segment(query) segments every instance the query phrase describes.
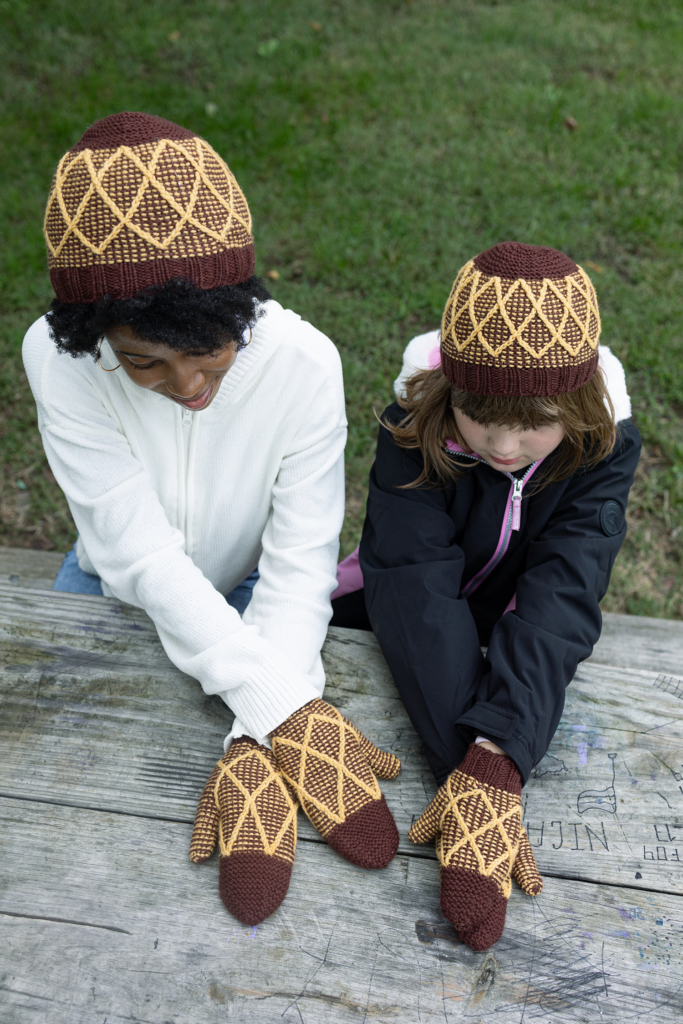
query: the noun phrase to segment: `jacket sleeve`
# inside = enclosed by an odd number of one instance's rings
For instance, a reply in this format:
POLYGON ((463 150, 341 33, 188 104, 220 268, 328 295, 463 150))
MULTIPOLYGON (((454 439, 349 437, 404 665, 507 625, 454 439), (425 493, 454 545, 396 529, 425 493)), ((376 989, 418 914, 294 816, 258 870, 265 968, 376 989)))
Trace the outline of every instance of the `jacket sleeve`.
POLYGON ((589 656, 600 634, 602 621, 599 602, 607 591, 611 570, 626 533, 625 510, 642 444, 636 427, 629 421, 619 424, 617 445, 611 455, 590 471, 576 473, 568 482, 549 520, 529 548, 525 568, 517 583, 515 612, 504 615, 494 626, 486 658, 491 669, 480 680, 475 704, 460 722, 489 735, 491 709, 503 709, 512 717, 505 736, 491 736, 514 758, 525 780, 547 750, 563 712, 565 690, 575 674, 578 664, 589 656))
MULTIPOLYGON (((631 423, 623 423, 615 451, 596 468, 555 486, 561 493, 551 515, 529 547, 524 570, 518 580, 516 611, 503 616, 494 627, 485 663, 481 655, 476 627, 467 600, 460 596, 464 556, 454 539, 457 528, 450 511, 454 490, 430 488, 400 489, 419 475, 423 464, 419 453, 398 448, 387 430, 380 428, 376 460, 371 473, 367 515, 359 555, 365 583, 365 598, 370 620, 395 681, 439 781, 460 761, 468 743, 478 732, 493 739, 516 761, 524 780, 548 748, 563 709, 565 690, 579 662, 589 656, 602 628, 599 602, 606 591, 612 566, 625 535, 623 517, 640 449, 639 433, 631 423), (606 502, 616 502, 621 514, 616 534, 603 529, 601 514, 606 502)), ((525 503, 523 527, 530 507, 525 503)))
MULTIPOLYGON (((452 753, 455 721, 470 704, 483 664, 476 627, 466 599, 459 596, 465 556, 455 541, 456 526, 448 511, 454 490, 425 487, 404 489, 421 473, 422 461, 420 453, 398 447, 387 429, 380 426, 376 458, 370 477, 367 513, 359 553, 365 588, 365 599, 370 621, 411 719, 424 742, 431 767, 439 780, 453 768, 452 753)), ((401 414, 396 405, 386 412, 395 418, 401 414)))

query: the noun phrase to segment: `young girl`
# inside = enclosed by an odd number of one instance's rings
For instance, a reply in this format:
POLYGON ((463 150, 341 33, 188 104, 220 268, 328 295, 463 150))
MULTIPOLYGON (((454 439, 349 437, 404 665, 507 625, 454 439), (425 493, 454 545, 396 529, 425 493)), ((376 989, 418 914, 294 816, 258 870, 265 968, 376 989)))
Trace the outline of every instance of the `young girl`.
POLYGON ((441 790, 410 833, 416 843, 438 836, 442 908, 464 942, 481 951, 502 935, 512 872, 528 893, 540 892, 541 882, 521 822, 521 787, 549 747, 562 713, 565 689, 601 634, 600 601, 607 590, 611 569, 625 535, 625 510, 640 448, 621 365, 609 349, 599 346, 600 321, 594 289, 586 273, 564 254, 552 249, 506 242, 470 260, 458 274, 444 312, 441 331, 415 338, 407 348, 396 401, 383 414, 360 550, 339 567, 333 624, 373 628, 441 790))
POLYGON ((48 202, 44 225, 55 298, 51 311, 26 334, 23 352, 48 462, 68 501, 80 538, 56 585, 60 588, 114 596, 149 613, 171 662, 224 700, 236 716, 225 754, 214 770, 200 802, 190 854, 195 863, 207 859, 220 836, 220 893, 228 909, 244 923, 257 924, 275 910, 287 892, 296 842, 296 798, 332 847, 361 867, 382 867, 395 855, 399 836, 374 775, 397 773, 397 759, 379 752, 321 698, 325 679, 320 653, 327 629, 344 499, 343 456, 346 428, 340 359, 329 339, 271 299, 254 272, 254 246, 249 209, 237 182, 220 156, 195 133, 156 116, 126 112, 96 122, 58 164, 48 202), (342 806, 338 802, 338 773, 348 778, 342 806))

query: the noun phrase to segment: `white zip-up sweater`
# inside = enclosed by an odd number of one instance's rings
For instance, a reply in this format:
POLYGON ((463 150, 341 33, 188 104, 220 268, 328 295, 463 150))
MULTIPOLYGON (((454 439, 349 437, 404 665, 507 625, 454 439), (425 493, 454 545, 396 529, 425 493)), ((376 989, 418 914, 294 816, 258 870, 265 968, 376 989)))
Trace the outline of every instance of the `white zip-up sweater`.
MULTIPOLYGON (((324 692, 324 673, 320 653, 329 622, 344 504, 343 455, 346 427, 340 358, 330 339, 271 299, 253 330, 253 340, 229 371, 210 407, 195 413, 133 383, 122 370, 105 374, 93 360, 59 353, 43 317, 32 325, 23 341, 24 364, 38 409, 39 426, 50 467, 66 496, 79 533, 79 565, 102 578, 104 592, 145 610, 154 622, 167 655, 178 668, 198 680, 207 694, 219 694, 237 715, 231 736, 244 732, 259 741, 297 709, 324 692), (260 576, 243 619, 223 598, 258 565, 260 576)), ((112 350, 103 344, 102 365, 116 366, 112 350)))

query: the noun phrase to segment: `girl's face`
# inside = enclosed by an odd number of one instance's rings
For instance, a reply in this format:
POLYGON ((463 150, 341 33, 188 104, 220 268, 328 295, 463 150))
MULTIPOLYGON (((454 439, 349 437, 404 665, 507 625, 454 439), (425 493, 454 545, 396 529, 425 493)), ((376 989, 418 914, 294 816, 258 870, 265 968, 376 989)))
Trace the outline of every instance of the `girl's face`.
POLYGON ((456 423, 461 436, 467 447, 482 457, 492 468, 507 472, 513 472, 523 468, 547 456, 558 447, 565 435, 565 429, 560 422, 524 431, 494 424, 482 425, 466 416, 460 409, 454 408, 456 423))
POLYGON ((130 327, 118 325, 108 330, 107 338, 124 371, 135 384, 164 396, 188 409, 199 411, 208 407, 214 399, 226 374, 234 363, 237 352, 232 342, 228 342, 225 347, 212 354, 179 351, 160 343, 144 341, 137 336, 130 327))

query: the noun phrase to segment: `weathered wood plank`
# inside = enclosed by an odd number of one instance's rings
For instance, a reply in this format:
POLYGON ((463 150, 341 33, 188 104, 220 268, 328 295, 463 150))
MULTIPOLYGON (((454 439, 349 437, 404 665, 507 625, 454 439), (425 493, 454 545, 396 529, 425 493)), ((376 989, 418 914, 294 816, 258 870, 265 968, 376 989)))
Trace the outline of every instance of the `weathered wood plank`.
MULTIPOLYGON (((0 730, 3 753, 0 763, 0 789, 2 793, 187 821, 191 820, 200 790, 222 749, 222 742, 233 717, 220 698, 205 696, 196 682, 170 665, 149 619, 137 610, 106 599, 62 594, 9 594, 0 587, 0 697, 3 707, 0 730)), ((431 775, 422 760, 408 755, 420 747, 372 635, 358 639, 355 631, 339 631, 345 634, 328 642, 329 696, 350 718, 367 722, 367 732, 377 743, 393 748, 398 737, 406 765, 402 785, 387 783, 385 790, 405 834, 412 820, 416 799, 403 808, 407 784, 418 792, 418 804, 435 790, 431 775)), ((304 833, 318 839, 308 822, 301 822, 304 833)))
POLYGON ((683 887, 683 679, 586 664, 582 666, 567 694, 567 706, 549 753, 537 767, 525 793, 525 822, 542 871, 569 877, 588 877, 596 881, 616 881, 680 893, 683 887))
POLYGON ((0 910, 3 1019, 19 1024, 44 1020, 54 1024, 87 1024, 131 1020, 155 1024, 211 1024, 233 1019, 243 1024, 283 1021, 325 1024, 365 1021, 433 1024, 465 1021, 507 1024, 624 1021, 671 1024, 683 1013, 681 978, 683 898, 552 879, 536 901, 514 890, 504 937, 489 953, 477 954, 461 944, 439 911, 437 864, 401 855, 383 872, 365 872, 348 865, 326 847, 304 842, 299 845, 290 892, 280 911, 257 928, 241 926, 225 912, 216 894, 216 860, 196 868, 187 861, 190 826, 12 800, 1 800, 0 815, 4 852, 0 865, 0 910))
POLYGON ((0 583, 12 585, 16 587, 24 587, 51 590, 64 557, 63 553, 50 552, 28 549, 4 547, 0 545, 0 583))
POLYGON ((595 663, 650 671, 656 666, 657 672, 683 676, 683 622, 679 621, 603 612, 603 627, 601 636, 589 661, 595 663))
MULTIPOLYGON (((656 663, 659 671, 683 675, 683 622, 603 612, 603 632, 590 661, 603 664, 648 670, 656 663)), ((62 553, 35 551, 30 549, 0 547, 0 583, 10 583, 16 586, 51 590, 58 570, 64 557, 62 553)))
MULTIPOLYGON (((219 751, 232 716, 219 699, 206 697, 197 684, 174 669, 162 651, 150 622, 141 612, 101 598, 11 592, 0 588, 1 719, 0 793, 189 822, 193 816, 199 792, 219 751)), ((543 873, 683 893, 683 682, 669 676, 584 663, 568 692, 566 710, 550 753, 526 788, 526 822, 543 873)), ((382 784, 400 829, 402 851, 433 858, 433 846, 415 849, 406 838, 407 829, 434 792, 434 783, 373 635, 332 629, 324 650, 329 682, 326 695, 377 742, 401 756, 404 768, 398 781, 382 784)), ((307 822, 302 821, 302 835, 317 838, 307 822)))

